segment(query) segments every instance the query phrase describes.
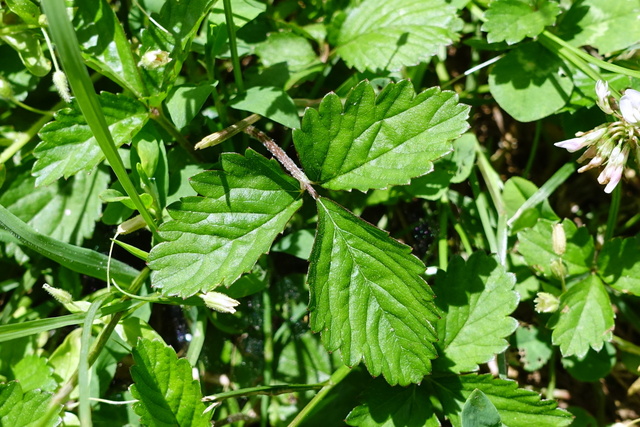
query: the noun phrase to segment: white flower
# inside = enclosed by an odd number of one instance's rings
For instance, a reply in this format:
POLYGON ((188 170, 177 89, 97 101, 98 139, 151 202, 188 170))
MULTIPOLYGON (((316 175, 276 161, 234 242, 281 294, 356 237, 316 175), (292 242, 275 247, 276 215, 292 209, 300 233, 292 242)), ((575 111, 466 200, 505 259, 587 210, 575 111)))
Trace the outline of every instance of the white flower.
POLYGON ((579 150, 585 147, 589 146, 602 137, 606 131, 604 127, 590 132, 584 133, 578 133, 576 138, 573 138, 555 143, 554 145, 558 147, 566 149, 570 152, 574 152, 579 150))
POLYGON ((204 300, 206 306, 211 309, 223 313, 235 313, 235 307, 241 303, 225 294, 213 291, 198 296, 204 300))
POLYGON ((537 292, 537 298, 534 299, 535 311, 539 313, 551 313, 557 311, 559 307, 559 299, 552 294, 544 292, 537 292))
POLYGON ((145 53, 141 58, 138 65, 146 69, 155 69, 165 65, 172 61, 172 58, 169 57, 169 52, 164 51, 160 50, 153 50, 145 53))
POLYGON ((613 111, 611 107, 609 102, 610 92, 607 81, 600 80, 596 83, 595 90, 597 97, 596 103, 601 109, 601 110, 607 114, 613 114, 613 111))
POLYGON ((598 182, 601 184, 607 184, 604 190, 607 193, 611 193, 621 180, 624 169, 630 150, 628 145, 626 145, 621 149, 619 145, 614 148, 609 159, 609 161, 601 173, 598 177, 598 182))
POLYGON ((640 92, 633 89, 627 89, 622 97, 619 102, 620 110, 625 121, 632 124, 636 124, 640 122, 640 92))

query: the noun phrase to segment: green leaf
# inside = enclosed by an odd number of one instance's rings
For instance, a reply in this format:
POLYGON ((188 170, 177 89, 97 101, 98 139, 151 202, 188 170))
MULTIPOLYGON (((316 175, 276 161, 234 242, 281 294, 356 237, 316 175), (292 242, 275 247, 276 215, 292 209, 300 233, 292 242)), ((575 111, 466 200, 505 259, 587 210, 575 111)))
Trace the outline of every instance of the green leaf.
POLYGON ((141 339, 137 347, 133 349, 133 356, 135 364, 131 369, 131 373, 134 383, 130 389, 133 396, 140 401, 134 404, 134 411, 141 417, 144 424, 151 426, 175 425, 180 426, 209 426, 209 415, 203 414, 205 407, 201 400, 200 382, 192 379, 192 367, 186 359, 182 358, 178 359, 174 350, 170 347, 161 342, 141 339))
POLYGON ((482 31, 488 32, 487 39, 489 43, 493 43, 505 41, 510 45, 520 42, 526 37, 534 37, 541 33, 546 27, 554 24, 555 18, 560 12, 560 7, 555 1, 543 0, 494 0, 490 4, 485 16, 487 20, 482 27, 482 31))
POLYGON ((440 356, 434 363, 434 368, 443 371, 463 372, 477 370, 479 363, 486 363, 496 354, 505 350, 509 344, 504 338, 514 332, 517 326, 517 320, 507 316, 514 311, 518 303, 518 296, 513 290, 516 278, 510 274, 492 258, 482 252, 475 252, 466 262, 460 257, 453 258, 446 272, 439 271, 433 289, 438 297, 434 302, 445 315, 435 324, 439 340, 436 344, 440 356))
POLYGON ((532 325, 522 326, 517 329, 513 338, 514 345, 518 350, 519 357, 524 369, 529 372, 533 372, 538 370, 544 366, 550 359, 553 353, 551 345, 551 335, 549 330, 545 328, 539 329, 532 325))
MULTIPOLYGON (((266 11, 266 4, 256 0, 231 0, 230 4, 232 9, 234 25, 239 29, 255 18, 261 13, 266 11)), ((226 24, 224 12, 223 2, 219 2, 218 5, 213 8, 208 20, 212 23, 218 25, 226 24)))
POLYGON ((410 82, 406 81, 389 85, 376 97, 372 85, 365 81, 357 85, 347 96, 344 111, 340 98, 334 94, 326 95, 320 105, 319 110, 307 109, 302 122, 302 128, 294 130, 293 137, 302 164, 308 177, 326 188, 347 190, 356 189, 363 191, 374 188, 378 189, 393 185, 407 184, 410 179, 430 172, 433 168, 433 161, 452 150, 450 141, 460 136, 468 127, 466 120, 470 108, 459 103, 455 93, 432 88, 416 95, 410 82))
MULTIPOLYGON (((0 425, 7 426, 57 426, 60 422, 60 418, 56 415, 50 419, 44 419, 52 396, 52 393, 35 390, 28 391, 24 393, 19 382, 12 381, 8 383, 0 384, 0 425)), ((58 405, 61 410, 63 405, 58 405)))
POLYGON ((215 85, 207 83, 199 85, 191 84, 186 84, 174 87, 170 92, 166 100, 167 112, 178 129, 182 129, 191 122, 191 121, 200 111, 203 105, 214 89, 215 85))
POLYGON ((572 221, 565 219, 562 224, 566 239, 566 249, 564 254, 557 254, 553 248, 553 227, 556 222, 544 219, 540 219, 536 225, 532 228, 521 231, 518 235, 519 241, 518 250, 532 268, 549 278, 555 277, 551 269, 552 261, 561 260, 564 264, 569 277, 588 273, 592 267, 595 250, 593 240, 585 226, 578 228, 572 221))
POLYGON ((559 309, 549 321, 549 325, 553 330, 552 340, 554 345, 559 345, 563 356, 577 355, 580 359, 586 354, 590 347, 597 351, 601 349, 605 341, 610 341, 613 336, 612 332, 614 325, 614 315, 608 294, 601 280, 596 275, 590 275, 585 279, 575 284, 565 293, 561 295, 559 309))
POLYGON ((317 200, 318 214, 318 230, 312 253, 308 278, 310 286, 310 325, 313 331, 322 331, 323 344, 330 352, 340 349, 344 363, 353 366, 363 360, 372 376, 383 374, 389 383, 405 385, 421 381, 431 370, 431 361, 435 356, 434 342, 436 337, 432 323, 437 320, 437 311, 433 303, 434 294, 421 276, 426 267, 412 254, 410 248, 390 238, 387 233, 358 218, 330 200, 321 198, 317 200))
POLYGON ((47 359, 31 353, 19 361, 12 369, 14 377, 20 384, 24 393, 36 389, 53 392, 57 387, 57 383, 53 376, 53 368, 47 363, 47 359))
POLYGON ((596 382, 610 374, 616 363, 616 348, 610 342, 605 342, 602 349, 598 351, 591 349, 582 357, 573 356, 562 358, 562 366, 576 379, 582 382, 596 382))
POLYGON ((414 65, 429 58, 437 53, 440 48, 450 44, 458 39, 457 31, 462 28, 462 21, 457 18, 456 9, 443 0, 402 0, 391 2, 384 0, 365 0, 349 11, 338 35, 336 51, 350 67, 354 67, 362 72, 368 69, 375 72, 381 72, 385 70, 398 70, 404 66, 414 65))
POLYGON ((248 149, 246 157, 236 154, 222 154, 222 170, 208 171, 192 177, 191 184, 196 191, 204 197, 185 197, 168 209, 173 220, 164 223, 160 229, 160 234, 165 241, 153 247, 149 255, 149 267, 154 270, 152 277, 153 287, 162 288, 164 295, 190 296, 199 291, 207 292, 222 284, 229 286, 243 273, 251 269, 261 254, 266 252, 275 238, 302 203, 299 183, 282 172, 275 160, 269 160, 248 149))
POLYGON ((549 116, 564 106, 569 99, 573 88, 573 82, 564 69, 564 64, 557 56, 536 43, 527 43, 518 46, 497 62, 489 74, 489 82, 491 93, 500 106, 515 119, 522 122, 534 121, 549 116))
POLYGON ((615 239, 607 241, 600 252, 597 259, 598 273, 603 281, 615 289, 625 293, 629 293, 640 296, 640 235, 634 238, 620 239, 615 239))
MULTIPOLYGON (((42 77, 48 74, 51 69, 51 63, 44 55, 39 38, 40 34, 36 35, 34 31, 18 29, 14 29, 14 32, 5 31, 0 35, 0 39, 13 48, 19 55, 22 62, 29 72, 38 77, 42 77)), ((10 30, 11 27, 4 27, 10 30)))
POLYGON ((41 13, 39 7, 35 3, 30 0, 6 0, 5 2, 9 9, 14 13, 20 17, 25 23, 33 25, 38 25, 38 19, 41 13))
MULTIPOLYGON (((52 183, 61 177, 67 178, 81 171, 89 171, 105 158, 92 132, 75 103, 72 108, 67 108, 59 111, 55 116, 55 121, 49 123, 43 127, 39 134, 42 140, 34 150, 34 155, 37 159, 33 167, 33 174, 36 178, 36 186, 45 185, 52 183)), ((99 97, 101 106, 114 141, 117 147, 130 142, 132 138, 148 120, 149 114, 146 107, 139 102, 125 95, 116 95, 104 92, 99 97)))
POLYGON ((461 422, 464 427, 500 427, 503 425, 499 414, 496 408, 481 390, 475 389, 468 398, 463 407, 461 415, 461 422))
POLYGON ((97 195, 107 188, 110 177, 103 169, 98 168, 91 174, 79 174, 66 181, 60 181, 52 185, 34 188, 36 179, 31 176, 29 172, 24 173, 13 179, 11 184, 0 196, 0 204, 30 226, 48 236, 64 242, 79 245, 93 234, 95 223, 100 217, 102 210, 102 204, 97 195))
MULTIPOLYGON (((37 232, 16 217, 0 204, 0 227, 8 231, 19 240, 20 244, 29 247, 44 256, 73 271, 106 281, 106 269, 108 257, 98 252, 84 248, 64 243, 37 232)), ((136 269, 117 260, 111 260, 111 277, 116 280, 119 284, 128 286, 139 273, 136 269)))
MULTIPOLYGON (((505 183, 502 196, 505 206, 506 215, 510 219, 520 209, 522 205, 538 191, 538 187, 533 183, 521 177, 514 176, 505 183)), ((553 211, 547 199, 545 199, 542 204, 529 209, 525 210, 511 226, 510 233, 514 234, 526 228, 534 227, 540 217, 555 221, 560 219, 553 211)))
POLYGON ((315 234, 312 230, 302 229, 285 236, 273 245, 270 251, 277 252, 283 252, 302 259, 308 260, 311 252, 314 240, 315 234))
POLYGON ((572 420, 571 414, 561 409, 556 409, 557 403, 551 400, 541 400, 539 395, 535 392, 523 389, 518 389, 518 384, 514 381, 493 378, 489 373, 485 375, 451 375, 434 377, 429 377, 425 385, 430 387, 439 399, 445 414, 454 426, 462 426, 460 417, 463 404, 476 389, 482 391, 492 404, 496 407, 503 423, 508 426, 539 426, 558 427, 571 424, 572 420))
POLYGON ((146 91, 138 69, 137 62, 133 57, 132 48, 114 11, 106 0, 73 0, 75 14, 73 22, 80 45, 82 56, 85 63, 118 84, 122 87, 131 91, 138 97, 144 96, 146 91))
POLYGON ((468 133, 462 136, 453 142, 453 152, 434 162, 434 171, 426 175, 413 179, 409 185, 400 187, 393 188, 392 191, 405 192, 414 197, 423 198, 429 200, 439 200, 448 189, 451 183, 459 183, 464 181, 469 175, 475 163, 477 138, 472 134, 468 133))
POLYGON ((584 0, 574 2, 571 8, 563 17, 558 29, 560 36, 574 46, 590 45, 597 48, 601 55, 624 49, 636 43, 640 38, 640 28, 637 24, 637 18, 640 13, 640 4, 635 0, 617 0, 613 2, 606 0, 584 0))
POLYGON ((402 388, 389 386, 385 381, 378 380, 365 390, 362 399, 364 403, 351 411, 345 421, 352 426, 371 427, 418 426, 437 427, 441 425, 430 402, 430 396, 427 388, 414 385, 402 388))
POLYGON ((300 121, 298 115, 298 110, 290 96, 284 90, 274 87, 252 87, 247 90, 233 99, 230 105, 235 109, 259 114, 290 128, 300 128, 300 121))

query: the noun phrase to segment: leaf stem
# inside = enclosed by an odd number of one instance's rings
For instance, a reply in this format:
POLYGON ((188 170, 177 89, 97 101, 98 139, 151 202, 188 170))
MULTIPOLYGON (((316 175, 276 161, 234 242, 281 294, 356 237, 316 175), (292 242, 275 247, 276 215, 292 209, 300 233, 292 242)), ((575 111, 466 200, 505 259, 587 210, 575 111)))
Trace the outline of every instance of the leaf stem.
POLYGON ((225 17, 229 39, 229 46, 232 60, 234 77, 239 93, 244 92, 244 85, 241 70, 237 47, 236 32, 233 17, 231 0, 223 0, 225 17))
POLYGON ((203 397, 202 402, 220 402, 224 400, 232 398, 245 397, 256 395, 262 395, 273 396, 288 393, 311 390, 319 390, 326 386, 328 382, 323 383, 309 384, 289 384, 279 385, 261 386, 241 389, 224 392, 213 395, 203 397))
POLYGON ((448 199, 446 193, 441 198, 440 202, 439 223, 438 251, 439 268, 444 271, 447 271, 448 261, 448 245, 447 232, 448 224, 449 210, 442 207, 449 205, 448 204, 448 199))
MULTIPOLYGON (((263 300, 263 331, 264 341, 263 354, 264 358, 263 379, 264 383, 268 386, 271 385, 273 364, 274 355, 273 346, 272 312, 272 307, 271 298, 268 287, 262 292, 263 300)), ((261 403, 261 427, 267 427, 268 415, 267 417, 270 400, 268 395, 262 396, 261 403)))
POLYGON ((178 130, 166 117, 163 112, 159 110, 155 110, 151 117, 154 120, 174 138, 178 143, 189 155, 193 160, 199 163, 203 160, 199 158, 199 157, 194 148, 187 140, 178 130))
POLYGON ((619 185, 615 187, 613 192, 608 214, 607 222, 604 240, 606 242, 612 239, 615 233, 615 229, 619 210, 621 201, 621 186, 619 185))
POLYGON ((295 179, 299 181, 300 185, 309 192, 309 193, 314 199, 318 199, 318 195, 305 174, 281 148, 276 144, 274 140, 269 137, 263 132, 252 126, 247 126, 244 130, 245 133, 261 142, 276 158, 295 179))
POLYGON ((298 414, 289 425, 289 427, 296 427, 302 424, 306 416, 322 401, 322 399, 330 392, 352 371, 348 366, 343 365, 334 372, 328 382, 298 414))
POLYGON ((51 35, 56 45, 63 66, 79 107, 106 158, 124 189, 142 216, 157 240, 161 240, 157 232, 157 227, 153 218, 142 201, 129 177, 115 145, 87 70, 82 60, 79 49, 79 44, 74 30, 68 17, 64 0, 42 0, 42 6, 47 18, 51 35))
POLYGON ((263 117, 255 113, 229 126, 222 130, 209 135, 205 137, 195 145, 195 149, 198 150, 214 146, 219 144, 239 133, 245 130, 249 126, 261 119, 263 117))

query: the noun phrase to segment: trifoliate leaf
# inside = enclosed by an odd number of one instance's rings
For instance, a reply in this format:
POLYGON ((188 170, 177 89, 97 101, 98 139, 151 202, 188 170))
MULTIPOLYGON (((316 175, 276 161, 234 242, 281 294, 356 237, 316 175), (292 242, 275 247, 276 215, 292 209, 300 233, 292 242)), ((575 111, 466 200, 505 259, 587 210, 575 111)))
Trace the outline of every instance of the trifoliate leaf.
POLYGON ((59 181, 52 185, 34 188, 36 180, 27 172, 16 177, 11 184, 0 196, 0 203, 20 219, 41 233, 67 243, 79 245, 87 238, 91 236, 102 211, 102 204, 97 195, 106 189, 109 182, 109 174, 98 167, 92 174, 81 173, 66 181, 59 181))
MULTIPOLYGON (((45 417, 53 393, 34 390, 23 392, 20 382, 12 381, 8 383, 0 384, 0 425, 5 426, 55 426, 60 423, 60 419, 57 414, 48 421, 45 417)), ((62 405, 58 406, 62 409, 62 405)))
POLYGON ((439 49, 458 39, 457 31, 462 28, 462 21, 458 18, 456 9, 444 0, 400 0, 393 2, 382 0, 365 0, 351 10, 342 25, 337 41, 337 52, 347 64, 361 71, 368 69, 372 71, 397 70, 404 66, 414 65, 435 55, 439 49))
POLYGON ((202 396, 199 382, 192 378, 192 367, 185 358, 178 359, 174 350, 170 347, 161 342, 141 339, 138 344, 133 350, 133 356, 135 364, 131 369, 131 373, 134 383, 131 387, 131 393, 139 401, 133 405, 135 412, 141 417, 144 424, 151 426, 164 426, 168 425, 183 426, 209 426, 209 415, 203 414, 205 407, 201 400, 202 396))
POLYGON ((591 347, 598 352, 602 347, 604 342, 612 340, 612 332, 614 325, 614 315, 608 294, 601 280, 594 274, 575 284, 565 293, 560 297, 560 307, 550 320, 549 325, 553 330, 552 340, 554 345, 559 345, 563 356, 577 355, 579 357, 583 357, 591 347))
POLYGON ((450 141, 460 136, 468 127, 466 120, 470 108, 459 103, 455 93, 432 88, 416 95, 410 82, 402 81, 396 84, 390 84, 376 97, 372 85, 363 80, 347 96, 344 109, 338 95, 328 94, 320 104, 319 110, 307 109, 302 122, 302 128, 293 132, 294 141, 302 164, 308 177, 326 188, 338 190, 357 190, 380 189, 392 185, 407 184, 410 179, 431 172, 434 161, 453 149, 450 141))
POLYGON ((376 427, 413 426, 440 427, 440 423, 431 404, 428 388, 414 385, 402 388, 389 386, 385 381, 375 380, 372 385, 365 390, 362 398, 363 404, 355 408, 347 417, 346 421, 350 426, 376 427))
POLYGON ((546 26, 554 25, 555 18, 560 12, 560 7, 554 0, 493 0, 485 14, 487 21, 482 25, 482 30, 488 32, 487 39, 489 43, 493 43, 505 41, 509 44, 518 43, 526 37, 534 37, 541 33, 546 26))
POLYGON ((625 293, 631 293, 640 297, 640 237, 636 236, 635 238, 619 239, 614 239, 606 242, 598 256, 598 273, 602 279, 613 288, 625 293))
POLYGON ((564 254, 557 254, 553 247, 553 227, 555 222, 541 218, 536 225, 532 228, 521 231, 518 235, 519 241, 518 250, 532 268, 549 278, 553 277, 560 279, 554 275, 551 267, 554 262, 561 261, 566 268, 566 273, 568 277, 584 274, 590 271, 593 261, 595 250, 593 240, 585 226, 578 229, 572 221, 565 219, 562 223, 566 240, 566 248, 564 254))
POLYGON ((321 331, 323 343, 330 352, 340 349, 344 363, 351 366, 363 361, 373 376, 383 374, 389 383, 405 385, 421 381, 431 370, 431 361, 435 356, 434 342, 436 337, 432 323, 437 320, 437 311, 433 303, 433 292, 421 277, 426 267, 411 252, 410 248, 390 238, 387 233, 358 218, 330 200, 321 198, 317 200, 318 216, 318 230, 311 256, 311 262, 308 278, 310 286, 310 325, 313 331, 321 331))
POLYGON ((483 392, 478 389, 475 389, 468 398, 463 407, 461 414, 461 422, 464 427, 502 427, 503 425, 499 414, 496 408, 483 392))
POLYGON ((564 64, 556 55, 537 43, 526 43, 519 45, 498 61, 489 74, 489 84, 491 93, 500 106, 515 119, 522 122, 534 121, 549 116, 564 106, 569 100, 574 85, 564 64))
MULTIPOLYGON (((37 159, 32 170, 37 186, 46 185, 52 183, 61 177, 67 178, 81 171, 89 171, 103 160, 104 156, 93 134, 81 113, 74 102, 73 107, 60 110, 55 114, 55 120, 44 126, 40 132, 41 141, 34 150, 34 155, 37 159)), ((141 129, 148 119, 149 114, 146 107, 141 103, 125 95, 119 95, 103 92, 99 98, 105 117, 116 146, 120 146, 131 141, 132 137, 141 129)))
POLYGON ((123 87, 132 91, 138 97, 145 96, 145 89, 135 60, 132 53, 133 49, 114 11, 106 0, 74 0, 74 23, 83 58, 87 64, 123 87))
POLYGON ((302 205, 300 184, 281 170, 275 160, 268 160, 249 149, 244 157, 238 154, 222 154, 222 169, 201 173, 191 178, 191 185, 201 196, 187 197, 167 208, 173 220, 164 223, 160 229, 160 235, 165 241, 153 247, 149 255, 149 266, 153 270, 152 281, 153 286, 161 289, 165 295, 191 296, 199 291, 207 292, 222 284, 229 286, 242 274, 250 270, 260 256, 268 250, 276 236, 281 232, 292 215, 302 205))
POLYGON ((478 363, 486 363, 496 354, 507 348, 508 344, 505 338, 516 330, 517 320, 507 316, 514 311, 518 303, 518 296, 513 290, 515 283, 515 277, 507 272, 496 260, 481 252, 476 252, 465 262, 461 257, 455 257, 449 265, 447 272, 439 271, 436 280, 434 291, 438 297, 435 301, 437 306, 444 314, 436 325, 439 341, 436 343, 440 356, 434 363, 434 368, 444 371, 460 372, 478 370, 478 363))
POLYGON ((503 424, 509 426, 539 426, 558 427, 572 424, 572 415, 568 412, 557 408, 556 402, 551 400, 541 400, 540 395, 532 391, 522 389, 518 389, 518 384, 513 381, 494 378, 489 374, 485 375, 459 375, 435 376, 429 377, 423 386, 429 387, 441 403, 444 414, 454 426, 462 426, 460 416, 464 404, 475 389, 481 390, 497 409, 503 424))
POLYGON ((564 15, 559 27, 559 33, 562 38, 574 46, 590 45, 597 48, 602 55, 626 48, 640 41, 640 28, 637 24, 637 19, 640 12, 640 5, 637 0, 583 0, 574 2, 568 12, 564 15))

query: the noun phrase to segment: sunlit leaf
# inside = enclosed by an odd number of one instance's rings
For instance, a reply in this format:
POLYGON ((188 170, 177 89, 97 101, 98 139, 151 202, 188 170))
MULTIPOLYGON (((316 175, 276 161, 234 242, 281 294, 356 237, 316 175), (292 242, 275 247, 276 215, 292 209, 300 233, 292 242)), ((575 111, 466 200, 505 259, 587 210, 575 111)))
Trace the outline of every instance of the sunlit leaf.
POLYGON ((461 257, 455 257, 448 266, 447 272, 440 271, 437 276, 434 291, 438 297, 435 301, 437 305, 444 314, 436 324, 439 341, 435 344, 441 356, 434 362, 434 368, 444 371, 460 372, 478 370, 478 364, 488 362, 494 355, 507 349, 508 343, 505 339, 517 328, 517 320, 508 316, 517 308, 518 296, 514 291, 515 277, 509 273, 492 258, 482 252, 476 252, 465 262, 461 257))
MULTIPOLYGON (((60 419, 57 414, 50 419, 45 419, 45 414, 52 396, 52 393, 39 390, 32 390, 23 393, 20 382, 15 381, 10 381, 12 382, 0 384, 0 425, 7 426, 55 426, 60 423, 60 419)), ((63 405, 59 405, 61 410, 63 405)))
POLYGON ((614 316, 609 297, 603 283, 597 275, 590 275, 585 279, 575 284, 565 293, 561 296, 559 308, 550 321, 549 325, 553 330, 552 340, 554 345, 559 345, 563 356, 577 355, 579 357, 585 356, 590 347, 599 352, 605 341, 609 341, 613 338, 614 316))
POLYGON ((185 197, 168 209, 173 220, 164 223, 159 232, 166 241, 155 246, 149 254, 149 265, 153 269, 152 284, 168 295, 190 296, 199 291, 209 291, 222 284, 229 286, 243 273, 251 269, 259 257, 268 250, 276 236, 283 231, 285 225, 302 203, 300 185, 281 170, 275 160, 268 160, 249 149, 244 157, 237 154, 224 154, 221 161, 222 170, 208 171, 192 177, 191 184, 196 191, 204 197, 185 197))
POLYGON ((318 213, 318 230, 311 256, 311 264, 308 277, 311 291, 310 308, 310 326, 315 331, 321 331, 323 343, 329 351, 340 349, 344 363, 352 367, 362 360, 373 375, 383 375, 390 384, 407 384, 421 381, 422 377, 431 371, 431 360, 436 356, 433 342, 437 339, 432 325, 437 319, 437 311, 433 303, 433 292, 420 276, 425 270, 424 265, 410 253, 410 248, 390 238, 388 234, 363 221, 330 200, 321 198, 317 201, 318 213))
POLYGON ((468 127, 466 120, 469 108, 459 103, 455 93, 432 88, 416 95, 410 82, 406 81, 389 85, 376 97, 373 87, 366 81, 357 85, 348 95, 343 108, 340 98, 334 94, 326 95, 318 110, 306 109, 301 128, 294 131, 293 139, 308 178, 326 188, 346 190, 357 189, 363 191, 374 188, 384 188, 390 185, 407 184, 410 179, 431 172, 434 161, 453 149, 450 141, 461 135, 468 127))
POLYGON ((603 280, 612 287, 622 292, 629 293, 640 296, 640 237, 636 236, 635 238, 617 239, 607 241, 598 255, 598 273, 603 280))
POLYGON ((349 11, 348 15, 341 27, 337 42, 337 52, 347 64, 361 71, 368 69, 372 71, 397 70, 404 66, 414 65, 435 55, 439 49, 458 39, 458 32, 462 27, 462 22, 456 17, 456 9, 444 0, 400 0, 393 2, 382 0, 365 0, 349 11))
MULTIPOLYGON (((72 108, 66 108, 58 112, 55 116, 55 120, 44 126, 40 132, 41 141, 34 150, 34 155, 37 159, 33 167, 33 174, 36 178, 36 186, 45 185, 52 183, 61 177, 67 178, 81 171, 90 171, 105 158, 93 134, 80 111, 74 103, 72 108)), ((146 107, 139 102, 125 95, 115 95, 104 91, 99 98, 108 126, 117 147, 130 142, 133 136, 138 132, 150 117, 146 107)))
POLYGON ((521 41, 526 37, 534 37, 541 33, 546 26, 553 25, 556 17, 560 12, 560 6, 553 0, 493 0, 485 13, 487 21, 482 25, 482 30, 488 32, 487 39, 489 43, 505 41, 510 45, 521 41))
POLYGON ((180 426, 209 426, 209 415, 203 414, 205 407, 201 400, 202 396, 199 383, 192 376, 192 367, 186 359, 182 358, 178 359, 174 350, 170 347, 161 342, 141 339, 133 351, 133 356, 135 364, 131 369, 131 373, 134 383, 130 388, 132 395, 139 401, 134 404, 134 409, 146 425, 155 426, 173 425, 180 426))

